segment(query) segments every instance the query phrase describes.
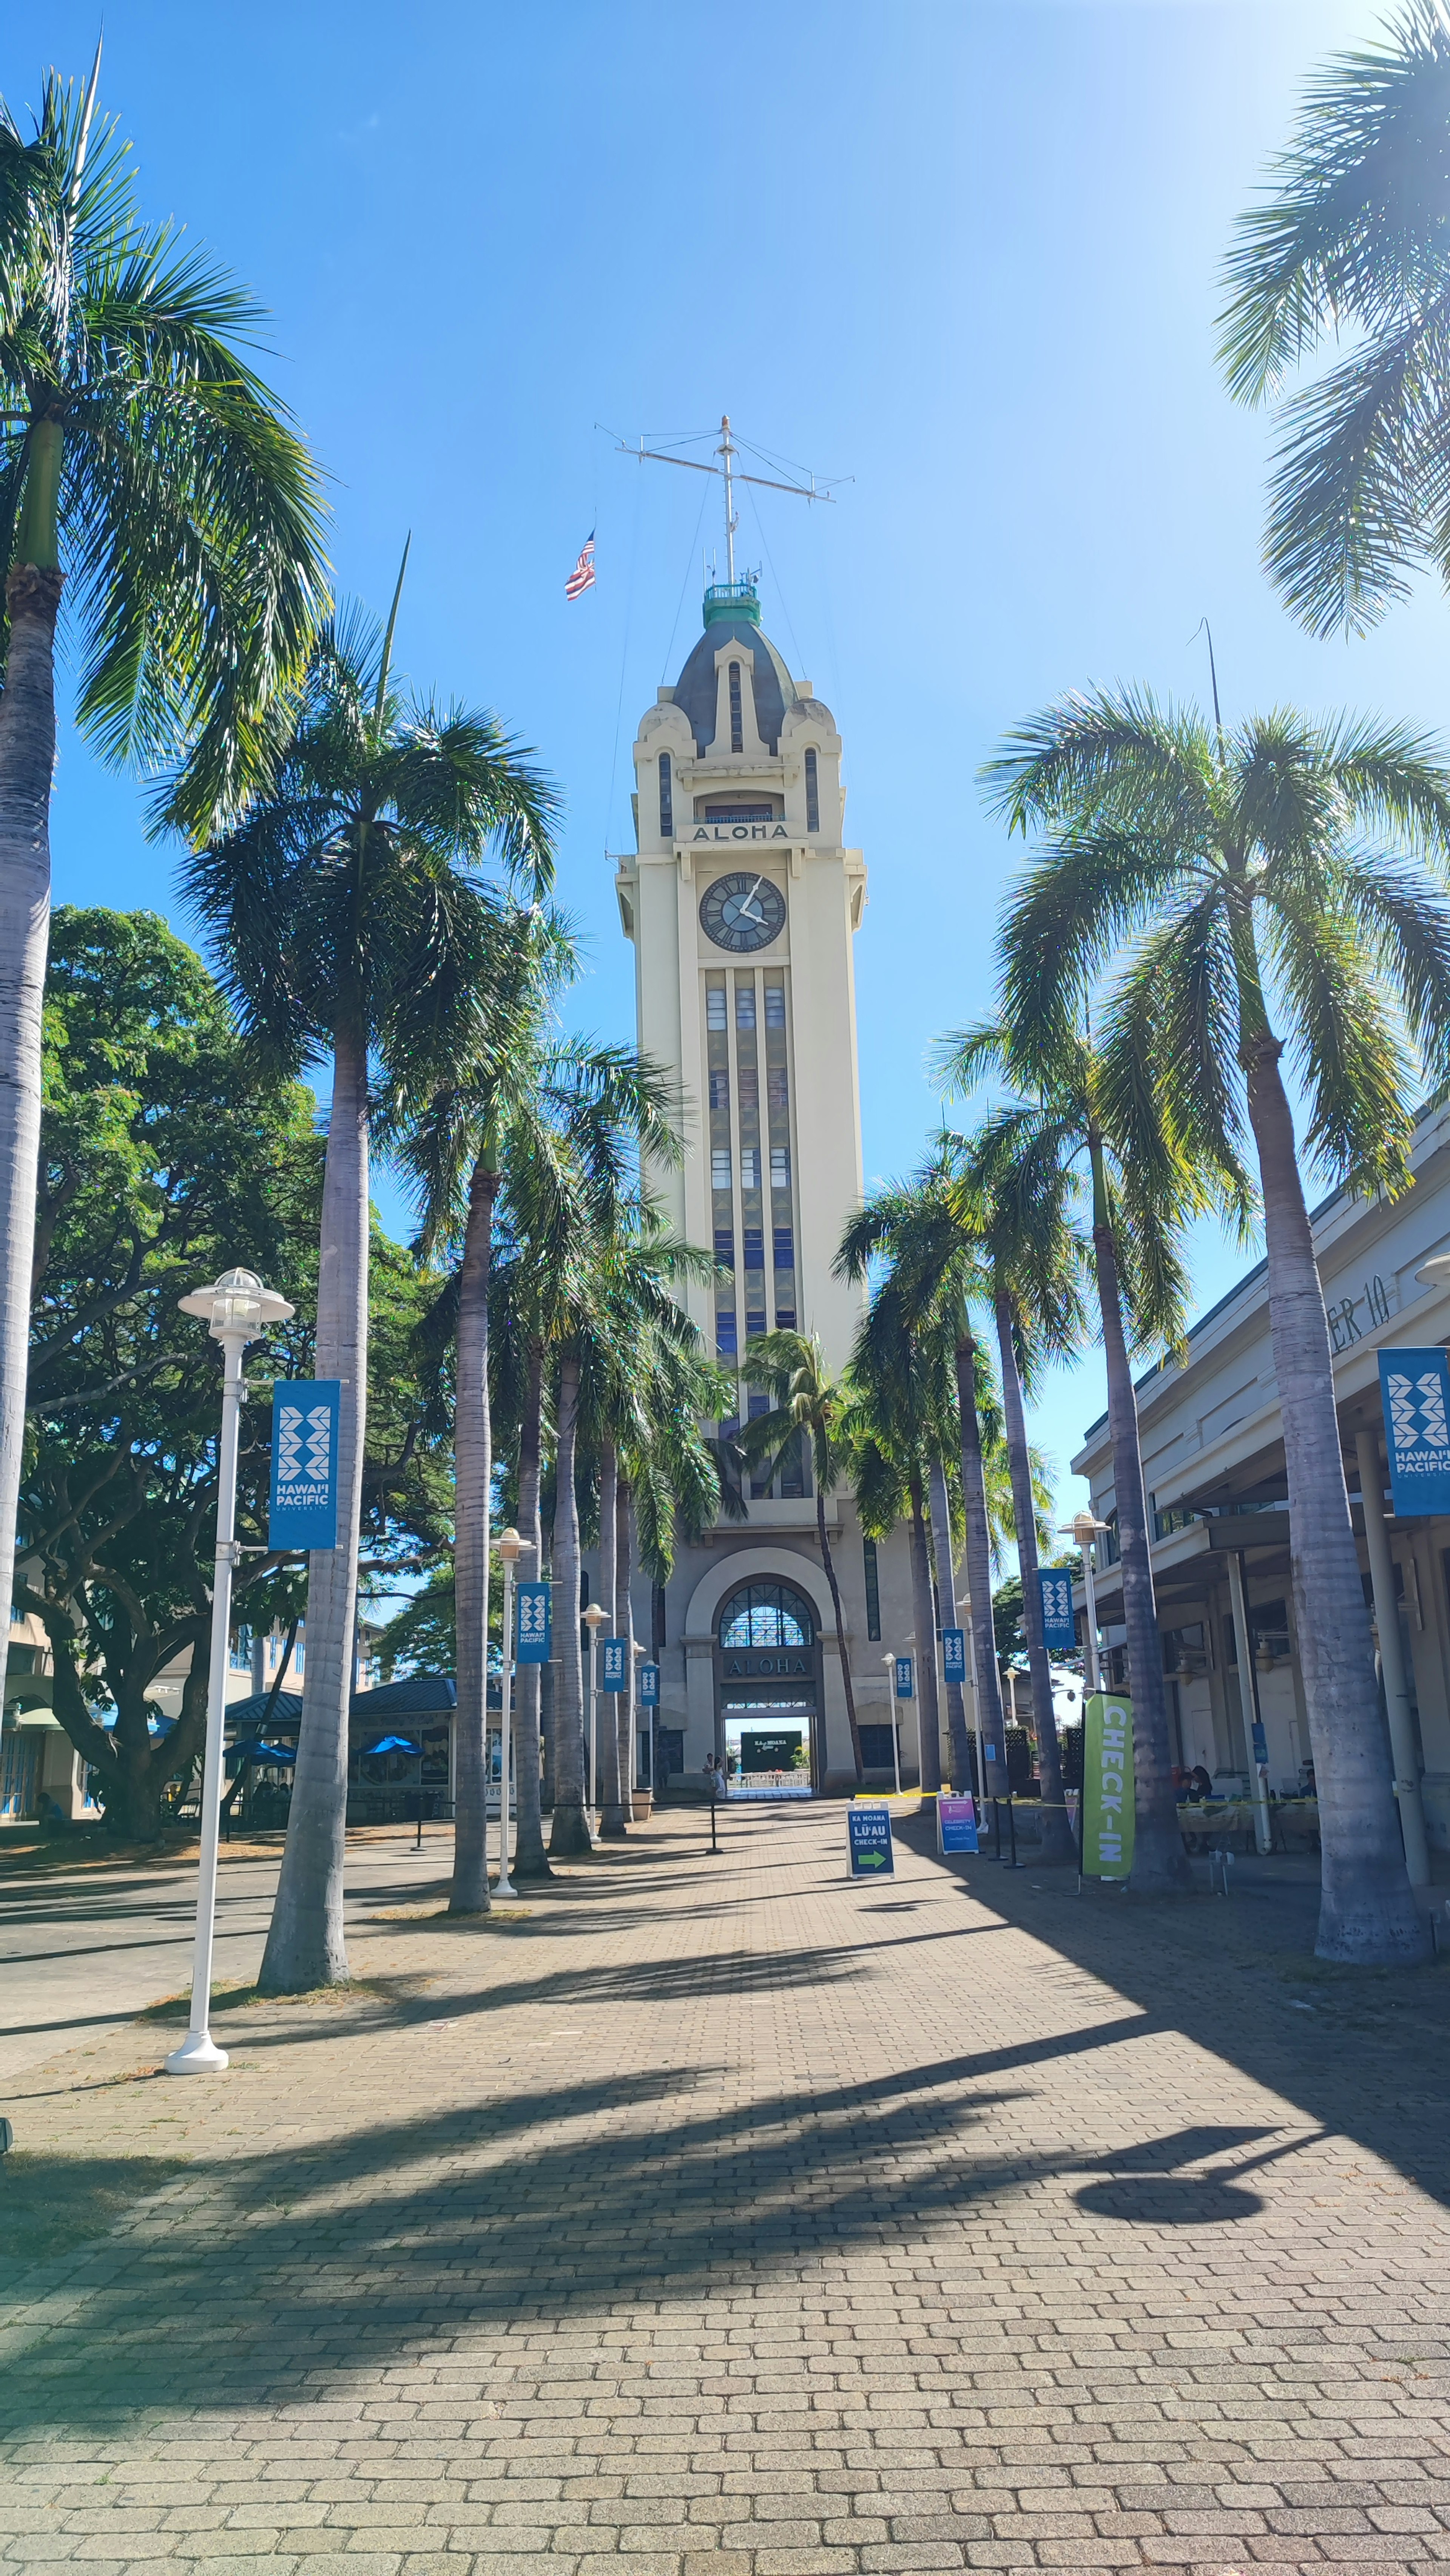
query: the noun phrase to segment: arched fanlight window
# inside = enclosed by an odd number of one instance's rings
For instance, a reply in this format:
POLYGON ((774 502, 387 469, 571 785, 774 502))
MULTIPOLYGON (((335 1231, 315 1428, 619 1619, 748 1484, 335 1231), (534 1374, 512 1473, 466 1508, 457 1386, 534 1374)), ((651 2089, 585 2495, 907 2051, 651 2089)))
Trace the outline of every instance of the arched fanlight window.
POLYGON ((717 1632, 722 1649, 802 1647, 814 1645, 814 1616, 806 1599, 793 1589, 780 1583, 758 1582, 741 1586, 728 1597, 718 1617, 717 1632))
POLYGON ((672 788, 672 772, 670 755, 666 752, 660 755, 658 766, 659 774, 659 829, 662 838, 669 839, 673 837, 672 788))
POLYGON ((818 757, 815 748, 807 748, 804 759, 806 800, 806 818, 808 831, 813 834, 819 831, 818 757))
POLYGON ((731 751, 737 753, 743 751, 743 713, 740 663, 731 661, 728 673, 731 740, 731 751))

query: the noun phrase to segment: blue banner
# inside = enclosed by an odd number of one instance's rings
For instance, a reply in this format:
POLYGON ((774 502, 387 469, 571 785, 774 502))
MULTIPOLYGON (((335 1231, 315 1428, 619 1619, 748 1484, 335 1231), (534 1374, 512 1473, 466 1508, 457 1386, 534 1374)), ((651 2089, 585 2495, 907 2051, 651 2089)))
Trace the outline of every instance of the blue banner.
POLYGON ((1049 1652, 1074 1651, 1078 1643, 1073 1610, 1071 1572, 1039 1568, 1038 1580, 1040 1589, 1044 1642, 1049 1652))
POLYGON ((895 1695, 898 1700, 906 1701, 914 1698, 913 1661, 911 1655, 898 1655, 895 1659, 895 1695))
POLYGON ((1450 1358, 1442 1347, 1418 1349, 1382 1349, 1378 1355, 1394 1514, 1397 1518, 1450 1512, 1450 1358))
POLYGON ((959 1627, 947 1627, 942 1630, 944 1676, 947 1682, 965 1683, 966 1673, 965 1631, 959 1627))
POLYGON ((848 1811, 850 1871, 852 1877, 874 1877, 895 1874, 890 1815, 886 1806, 853 1806, 848 1811))
POLYGON ((341 1381, 277 1382, 274 1387, 272 1459, 268 1545, 274 1549, 335 1549, 338 1543, 338 1453, 341 1381))
POLYGON ((516 1635, 516 1661, 521 1664, 548 1664, 551 1651, 551 1585, 543 1580, 518 1583, 514 1589, 517 1608, 516 1635))
POLYGON ((625 1691, 629 1651, 628 1638, 622 1637, 605 1637, 601 1642, 601 1687, 606 1692, 619 1693, 625 1691))
POLYGON ((646 1662, 641 1667, 639 1677, 639 1701, 641 1706, 647 1708, 657 1707, 659 1703, 660 1667, 652 1662, 646 1662))

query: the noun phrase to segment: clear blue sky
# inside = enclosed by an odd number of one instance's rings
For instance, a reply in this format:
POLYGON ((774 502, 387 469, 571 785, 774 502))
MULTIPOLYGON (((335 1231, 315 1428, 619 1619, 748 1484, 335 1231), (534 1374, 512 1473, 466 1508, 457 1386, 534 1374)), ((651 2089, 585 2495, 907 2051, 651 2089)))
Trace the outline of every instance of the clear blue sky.
MULTIPOLYGON (((1255 703, 1352 704, 1450 727, 1450 608, 1428 593, 1360 645, 1313 644, 1288 623, 1258 571, 1266 424, 1229 407, 1211 366, 1215 274, 1232 219, 1285 130, 1303 74, 1330 48, 1369 33, 1383 10, 1339 0, 1231 6, 974 5, 974 0, 815 0, 493 6, 109 0, 102 99, 136 143, 147 211, 173 214, 251 282, 275 314, 273 373, 331 475, 338 585, 385 606, 406 529, 415 534, 400 649, 415 680, 499 708, 557 775, 569 802, 561 892, 590 940, 580 1024, 631 1034, 632 978, 603 850, 628 845, 629 745, 639 714, 697 631, 700 482, 620 459, 603 433, 703 431, 728 408, 742 434, 821 473, 854 476, 830 510, 763 495, 763 532, 745 503, 742 553, 763 559, 766 627, 835 711, 846 743, 850 837, 865 849, 872 889, 857 955, 867 1179, 909 1169, 935 1113, 922 1062, 932 1036, 989 1006, 992 926, 1015 855, 981 815, 972 773, 1003 727, 1067 685, 1126 676, 1193 693, 1206 679, 1199 619, 1212 619, 1227 714, 1255 703), (562 581, 597 517, 599 588, 567 608, 562 581)), ((57 897, 160 907, 185 931, 168 856, 143 842, 135 793, 65 739, 55 808, 57 897)), ((13 108, 35 97, 42 66, 88 67, 98 11, 63 0, 9 0, 0 77, 13 108)), ((1034 1426, 1061 1470, 1104 1396, 1092 1357, 1047 1389, 1034 1426)), ((1211 1238, 1197 1263, 1201 1304, 1221 1294, 1237 1263, 1211 1238)))

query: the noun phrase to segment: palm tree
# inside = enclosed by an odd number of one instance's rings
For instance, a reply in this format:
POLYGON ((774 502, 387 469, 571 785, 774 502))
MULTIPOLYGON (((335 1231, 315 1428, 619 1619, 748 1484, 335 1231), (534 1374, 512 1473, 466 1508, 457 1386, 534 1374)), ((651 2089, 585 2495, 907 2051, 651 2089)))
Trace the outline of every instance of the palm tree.
POLYGON ((775 1399, 772 1409, 741 1427, 740 1448, 749 1464, 769 1460, 765 1473, 772 1481, 792 1449, 802 1441, 808 1446, 816 1507, 817 1535, 834 1614, 840 1668, 856 1779, 862 1781, 864 1770, 840 1588, 827 1531, 826 1500, 839 1481, 848 1456, 841 1430, 852 1400, 849 1383, 831 1371, 818 1336, 781 1329, 750 1342, 744 1367, 749 1382, 772 1393, 775 1399))
MULTIPOLYGON (((867 1279, 873 1261, 887 1259, 918 1330, 934 1317, 950 1340, 955 1379, 975 1704, 979 1737, 1005 1771, 1005 1733, 991 1618, 993 1552, 983 1440, 981 1371, 984 1358, 972 1324, 973 1308, 986 1294, 979 1238, 963 1214, 944 1170, 936 1166, 913 1186, 879 1189, 848 1224, 834 1264, 837 1274, 858 1284, 867 1279)), ((954 1760, 964 1764, 967 1747, 954 1748, 954 1760)))
POLYGON ((66 634, 77 663, 79 727, 107 760, 173 770, 170 815, 195 834, 232 809, 264 769, 272 710, 299 678, 327 591, 317 477, 283 409, 240 354, 262 318, 254 299, 196 251, 182 252, 168 227, 142 224, 125 146, 95 110, 100 51, 83 96, 49 74, 29 141, 0 101, 0 540, 6 572, 0 736, 0 1239, 5 1247, 0 1305, 0 1620, 10 1607, 24 1409, 41 1098, 41 1013, 50 906, 49 808, 55 752, 55 643, 62 589, 68 582, 66 634))
POLYGON ((1001 1114, 1002 1127, 1029 1150, 1041 1147, 1068 1173, 1085 1165, 1091 1200, 1093 1268, 1105 1356, 1133 1718, 1136 1814, 1132 1883, 1140 1892, 1190 1888, 1192 1880, 1178 1822, 1172 1747, 1151 1561, 1148 1518, 1129 1342, 1175 1346, 1183 1337, 1186 1285, 1179 1250, 1180 1227, 1207 1204, 1207 1187, 1176 1153, 1131 1082, 1131 1071, 1076 1030, 990 1024, 948 1037, 937 1052, 943 1086, 967 1092, 986 1074, 1018 1087, 1001 1114))
POLYGON ((1256 1150, 1266 1238, 1271 1328, 1285 1444, 1297 1624, 1319 1795, 1324 1865, 1318 1953, 1343 1961, 1420 1958, 1427 1943, 1405 1870, 1344 1473, 1327 1327, 1281 1055, 1293 1043, 1309 1107, 1308 1152, 1347 1188, 1394 1193, 1406 1185, 1417 1083, 1450 1078, 1450 909, 1420 859, 1443 870, 1450 847, 1450 776, 1426 744, 1348 719, 1317 725, 1288 711, 1246 721, 1228 735, 1141 692, 1101 691, 1064 700, 1020 729, 988 771, 998 807, 1015 826, 1042 825, 1057 835, 1014 899, 1004 932, 1007 1021, 1067 1036, 1091 990, 1129 943, 1106 1027, 1184 1160, 1243 1189, 1240 1149, 1246 1125, 1256 1150))
POLYGON ((919 1318, 904 1284, 889 1272, 877 1285, 853 1349, 851 1371, 856 1398, 851 1429, 859 1445, 857 1503, 869 1535, 879 1537, 896 1517, 908 1518, 915 1647, 915 1683, 919 1716, 922 1793, 933 1796, 941 1789, 940 1714, 937 1690, 936 1627, 926 1515, 926 1490, 933 1440, 935 1355, 929 1321, 919 1318))
MULTIPOLYGON (((454 1869, 449 1912, 487 1911, 485 1679, 493 1454, 489 1396, 489 1318, 495 1211, 513 1168, 520 1174, 512 1212, 546 1263, 568 1221, 567 1198, 582 1191, 591 1220, 607 1222, 644 1150, 666 1165, 680 1157, 670 1089, 663 1076, 623 1049, 555 1038, 549 1020, 558 987, 577 964, 577 946, 560 921, 531 906, 506 915, 488 981, 480 986, 470 1043, 430 1081, 405 1064, 393 1116, 403 1139, 402 1159, 423 1196, 420 1250, 431 1259, 445 1242, 462 1248, 456 1286, 457 1390, 455 1424, 458 1747, 454 1869)), ((537 1448, 532 1457, 532 1506, 537 1511, 537 1448)))
POLYGON ((348 1725, 365 1407, 371 1058, 397 1083, 399 1068, 437 1068, 467 1049, 478 1019, 477 994, 503 944, 503 907, 475 873, 491 855, 541 895, 552 876, 553 791, 491 715, 403 699, 390 677, 397 594, 384 634, 354 612, 330 622, 314 654, 297 721, 270 788, 236 827, 189 862, 187 887, 212 932, 244 1027, 279 1065, 331 1058, 333 1075, 324 1179, 316 1351, 318 1375, 342 1380, 338 1467, 339 1546, 310 1556, 304 1701, 287 1838, 261 1975, 267 1991, 298 1991, 343 1977, 342 1872, 348 1725))
POLYGON ((1446 132, 1450 122, 1450 23, 1437 0, 1408 0, 1376 45, 1337 55, 1315 78, 1288 149, 1271 164, 1271 185, 1260 203, 1240 218, 1225 273, 1229 299, 1221 318, 1220 356, 1231 392, 1244 403, 1280 402, 1282 426, 1266 541, 1267 567, 1293 613, 1313 632, 1364 631, 1409 590, 1412 569, 1428 560, 1450 586, 1450 522, 1443 505, 1443 457, 1450 419, 1450 215, 1445 192, 1446 132), (1287 401, 1280 401, 1288 372, 1341 336, 1352 339, 1350 354, 1287 401))

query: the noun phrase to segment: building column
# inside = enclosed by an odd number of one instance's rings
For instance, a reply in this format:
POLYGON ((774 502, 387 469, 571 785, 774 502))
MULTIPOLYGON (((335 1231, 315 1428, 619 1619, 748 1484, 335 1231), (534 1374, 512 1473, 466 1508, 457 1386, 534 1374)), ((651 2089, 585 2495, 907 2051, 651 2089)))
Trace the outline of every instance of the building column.
POLYGON ((1427 1885, 1430 1874, 1414 1727, 1404 1667, 1397 1599, 1383 1505, 1383 1476, 1376 1433, 1362 1429, 1356 1433, 1355 1443, 1382 1675, 1407 1869, 1412 1885, 1427 1885))
POLYGON ((1255 1737, 1262 1729, 1241 1554, 1236 1550, 1228 1553, 1227 1564, 1232 1615, 1235 1635, 1242 1721, 1246 1753, 1255 1801, 1255 1830, 1259 1852, 1268 1853, 1272 1840, 1266 1783, 1257 1753, 1255 1737))

